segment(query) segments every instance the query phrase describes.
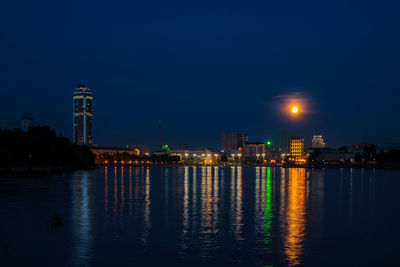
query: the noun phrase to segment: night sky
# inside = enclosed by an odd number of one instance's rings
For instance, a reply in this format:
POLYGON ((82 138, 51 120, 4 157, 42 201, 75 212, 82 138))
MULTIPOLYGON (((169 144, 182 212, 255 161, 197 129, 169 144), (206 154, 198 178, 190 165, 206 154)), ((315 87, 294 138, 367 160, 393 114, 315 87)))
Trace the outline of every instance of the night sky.
POLYGON ((308 146, 313 134, 322 134, 328 146, 358 143, 365 141, 373 143, 400 142, 399 108, 400 86, 400 1, 177 1, 19 1, 5 0, 0 6, 0 127, 10 127, 25 112, 32 112, 38 122, 49 125, 65 136, 72 137, 72 93, 78 83, 85 83, 94 92, 94 142, 103 145, 124 145, 128 143, 138 143, 156 146, 158 141, 158 122, 162 120, 163 142, 173 147, 185 142, 192 148, 203 146, 220 148, 221 133, 228 131, 248 132, 250 141, 263 141, 267 136, 281 143, 284 136, 303 135, 308 146), (287 120, 277 111, 276 105, 281 96, 297 92, 308 98, 311 113, 296 122, 287 120))

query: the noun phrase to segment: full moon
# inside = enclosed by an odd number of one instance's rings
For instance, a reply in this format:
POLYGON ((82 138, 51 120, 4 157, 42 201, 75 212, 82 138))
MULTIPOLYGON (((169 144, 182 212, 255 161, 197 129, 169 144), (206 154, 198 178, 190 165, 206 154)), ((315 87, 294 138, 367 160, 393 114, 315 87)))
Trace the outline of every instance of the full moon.
POLYGON ((306 96, 299 92, 294 92, 278 96, 278 101, 276 101, 276 107, 278 111, 280 111, 281 115, 292 122, 300 122, 305 120, 307 114, 310 114, 310 100, 306 96))

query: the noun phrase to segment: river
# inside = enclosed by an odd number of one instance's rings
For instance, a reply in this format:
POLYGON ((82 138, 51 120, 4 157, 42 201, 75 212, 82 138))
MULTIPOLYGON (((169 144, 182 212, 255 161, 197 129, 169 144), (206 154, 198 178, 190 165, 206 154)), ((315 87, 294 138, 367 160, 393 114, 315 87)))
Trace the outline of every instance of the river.
POLYGON ((394 265, 399 261, 400 223, 399 207, 400 201, 400 172, 389 170, 278 168, 268 167, 177 167, 163 168, 110 167, 89 171, 84 171, 48 176, 0 177, 0 266, 156 266, 204 266, 342 266, 367 265, 371 266, 394 265))

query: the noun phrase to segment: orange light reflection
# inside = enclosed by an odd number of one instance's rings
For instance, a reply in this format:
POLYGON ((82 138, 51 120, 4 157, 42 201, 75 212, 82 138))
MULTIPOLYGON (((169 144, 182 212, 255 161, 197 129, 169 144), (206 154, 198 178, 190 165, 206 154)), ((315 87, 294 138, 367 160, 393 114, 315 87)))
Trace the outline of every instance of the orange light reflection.
POLYGON ((288 171, 288 191, 285 221, 284 252, 290 267, 301 263, 301 257, 303 253, 303 243, 305 236, 305 229, 306 221, 305 216, 306 206, 305 208, 306 201, 305 188, 305 169, 301 168, 290 168, 288 171))

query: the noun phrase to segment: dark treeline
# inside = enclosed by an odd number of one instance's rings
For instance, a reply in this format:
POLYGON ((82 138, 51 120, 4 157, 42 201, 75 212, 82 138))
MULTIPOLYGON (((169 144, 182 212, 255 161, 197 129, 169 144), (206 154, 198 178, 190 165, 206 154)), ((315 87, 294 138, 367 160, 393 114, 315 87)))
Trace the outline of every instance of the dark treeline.
POLYGON ((29 132, 25 132, 20 129, 12 130, 4 129, 0 129, 0 167, 47 167, 45 168, 59 167, 71 169, 86 169, 94 166, 94 159, 89 147, 72 144, 69 139, 61 136, 57 136, 56 132, 47 126, 36 126, 30 128, 29 132))
POLYGON ((380 163, 395 163, 399 164, 400 162, 400 150, 396 149, 398 150, 393 150, 385 152, 381 151, 377 153, 377 162, 380 163))
POLYGON ((376 162, 382 164, 396 164, 400 163, 400 150, 396 149, 391 150, 387 151, 377 151, 377 147, 372 144, 368 144, 364 146, 363 153, 357 153, 355 156, 355 161, 358 162, 364 162, 362 163, 371 162, 376 162))

